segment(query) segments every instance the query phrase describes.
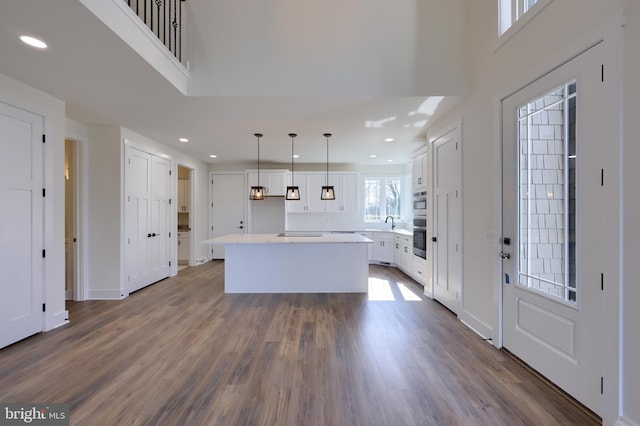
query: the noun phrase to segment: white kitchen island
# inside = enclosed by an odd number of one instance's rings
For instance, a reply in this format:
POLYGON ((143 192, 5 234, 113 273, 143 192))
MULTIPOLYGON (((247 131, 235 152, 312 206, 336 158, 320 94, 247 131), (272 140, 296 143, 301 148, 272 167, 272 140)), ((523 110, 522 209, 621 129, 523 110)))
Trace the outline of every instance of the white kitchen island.
POLYGON ((321 234, 317 233, 288 236, 281 234, 231 234, 203 241, 206 244, 225 245, 225 293, 366 293, 368 289, 368 245, 373 241, 359 234, 321 234))

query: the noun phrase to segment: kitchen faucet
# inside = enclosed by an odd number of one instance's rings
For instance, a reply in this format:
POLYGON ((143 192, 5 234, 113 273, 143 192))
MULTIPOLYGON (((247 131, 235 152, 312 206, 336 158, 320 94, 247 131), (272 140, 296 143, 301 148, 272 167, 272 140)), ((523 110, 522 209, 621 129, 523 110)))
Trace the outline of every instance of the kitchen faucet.
POLYGON ((394 230, 395 228, 395 226, 394 217, 390 215, 386 217, 385 222, 386 223, 388 223, 388 219, 391 218, 391 222, 392 224, 391 229, 394 230))

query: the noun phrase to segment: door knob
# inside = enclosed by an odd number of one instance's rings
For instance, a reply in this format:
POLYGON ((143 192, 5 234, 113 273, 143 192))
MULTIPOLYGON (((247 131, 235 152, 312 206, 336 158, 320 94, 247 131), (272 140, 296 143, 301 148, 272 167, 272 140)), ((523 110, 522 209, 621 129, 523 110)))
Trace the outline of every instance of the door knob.
POLYGON ((243 229, 243 228, 242 224, 241 226, 237 227, 239 229, 243 229))
POLYGON ((511 258, 511 257, 510 253, 506 252, 501 252, 500 255, 501 258, 505 260, 507 260, 511 258))
POLYGON ((146 236, 149 238, 152 236, 150 233, 146 236))

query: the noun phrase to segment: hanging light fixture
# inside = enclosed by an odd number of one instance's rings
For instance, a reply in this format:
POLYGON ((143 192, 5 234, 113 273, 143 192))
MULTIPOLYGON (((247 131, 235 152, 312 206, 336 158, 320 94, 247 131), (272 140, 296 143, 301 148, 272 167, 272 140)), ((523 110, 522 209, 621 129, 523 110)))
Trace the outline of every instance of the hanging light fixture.
POLYGON ((334 187, 329 185, 328 177, 329 175, 329 139, 332 135, 330 133, 326 133, 322 136, 326 137, 327 163, 326 185, 322 187, 321 196, 321 200, 335 200, 335 191, 334 187))
POLYGON ((298 135, 294 133, 291 133, 287 136, 291 137, 291 150, 292 154, 291 165, 291 186, 287 186, 285 200, 300 200, 299 186, 295 186, 294 179, 294 138, 298 135))
POLYGON ((260 138, 264 136, 258 132, 253 135, 257 138, 258 152, 258 165, 257 182, 257 186, 251 186, 250 196, 250 200, 263 200, 267 198, 267 189, 260 185, 260 138))

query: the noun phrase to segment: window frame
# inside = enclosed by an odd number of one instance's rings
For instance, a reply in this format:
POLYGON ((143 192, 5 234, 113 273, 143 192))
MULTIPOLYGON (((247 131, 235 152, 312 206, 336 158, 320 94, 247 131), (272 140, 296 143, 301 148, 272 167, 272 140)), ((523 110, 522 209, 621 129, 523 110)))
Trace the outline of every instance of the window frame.
POLYGON ((535 4, 521 14, 517 12, 523 9, 527 0, 498 0, 498 17, 497 28, 498 32, 496 41, 494 51, 498 49, 516 34, 540 12, 554 0, 537 0, 535 4), (509 18, 509 24, 504 23, 509 18))
POLYGON ((407 217, 407 209, 410 209, 409 193, 410 191, 410 176, 402 175, 369 175, 363 176, 362 183, 362 187, 363 191, 361 201, 362 199, 362 206, 361 219, 363 223, 372 224, 383 223, 387 215, 386 212, 386 197, 384 196, 384 192, 387 185, 387 180, 400 180, 400 213, 399 218, 394 219, 398 222, 405 222, 409 220, 407 217), (366 184, 367 180, 377 180, 380 185, 380 199, 379 203, 380 211, 380 218, 376 220, 367 219, 366 214, 367 207, 366 198, 367 197, 366 184))

